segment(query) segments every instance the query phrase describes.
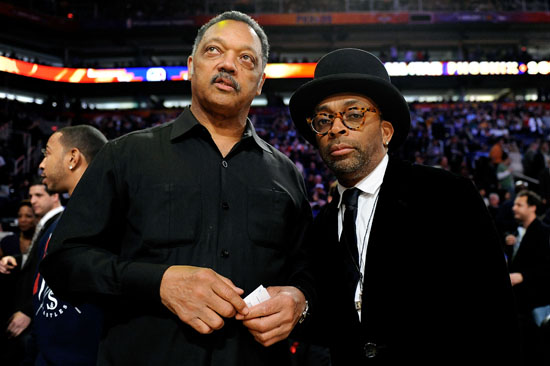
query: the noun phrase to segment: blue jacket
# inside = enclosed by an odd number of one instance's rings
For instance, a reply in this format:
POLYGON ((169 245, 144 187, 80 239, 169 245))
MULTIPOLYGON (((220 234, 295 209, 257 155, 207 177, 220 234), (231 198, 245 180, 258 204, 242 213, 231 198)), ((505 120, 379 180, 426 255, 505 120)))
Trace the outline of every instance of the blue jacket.
MULTIPOLYGON (((34 333, 38 353, 36 358, 35 365, 65 365, 70 366, 96 365, 97 355, 97 350, 101 333, 103 318, 102 312, 96 306, 89 304, 80 304, 76 306, 57 298, 37 269, 33 287, 34 333)), ((45 233, 38 244, 39 263, 47 252, 50 237, 58 223, 57 219, 45 233)))

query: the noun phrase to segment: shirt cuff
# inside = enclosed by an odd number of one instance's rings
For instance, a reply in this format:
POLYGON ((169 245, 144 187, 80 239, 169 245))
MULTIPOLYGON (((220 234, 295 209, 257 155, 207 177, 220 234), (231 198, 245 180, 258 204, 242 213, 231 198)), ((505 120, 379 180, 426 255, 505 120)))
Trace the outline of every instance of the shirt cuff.
POLYGON ((158 264, 138 262, 132 262, 126 267, 122 278, 122 291, 125 296, 132 297, 139 297, 142 299, 156 301, 160 301, 160 286, 164 272, 171 266, 167 264, 158 264))

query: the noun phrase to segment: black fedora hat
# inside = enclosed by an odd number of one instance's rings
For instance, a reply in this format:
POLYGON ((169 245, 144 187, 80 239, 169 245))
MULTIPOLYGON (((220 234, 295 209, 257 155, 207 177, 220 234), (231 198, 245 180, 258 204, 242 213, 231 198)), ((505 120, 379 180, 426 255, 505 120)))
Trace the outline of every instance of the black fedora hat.
POLYGON ((410 128, 410 115, 408 106, 400 91, 391 83, 390 78, 384 65, 375 55, 363 50, 352 48, 346 48, 333 51, 322 57, 315 68, 314 79, 306 83, 297 89, 290 99, 289 106, 292 119, 297 129, 305 139, 315 146, 317 146, 315 134, 307 123, 306 118, 311 117, 317 104, 330 95, 346 92, 361 94, 373 100, 382 112, 383 119, 391 123, 394 128, 394 134, 389 144, 389 149, 394 150, 403 143, 407 136, 410 128))

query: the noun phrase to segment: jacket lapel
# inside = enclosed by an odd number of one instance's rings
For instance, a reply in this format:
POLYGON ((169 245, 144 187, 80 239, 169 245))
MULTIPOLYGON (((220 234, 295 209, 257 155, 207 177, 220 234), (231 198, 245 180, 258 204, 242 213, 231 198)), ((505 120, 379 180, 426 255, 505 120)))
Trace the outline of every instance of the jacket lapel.
POLYGON ((380 191, 375 213, 373 219, 367 250, 367 255, 364 270, 364 281, 362 301, 361 325, 366 331, 369 327, 369 333, 376 332, 372 325, 373 317, 368 314, 377 314, 376 306, 372 301, 377 301, 375 294, 385 293, 392 290, 385 288, 392 282, 388 282, 388 271, 400 250, 399 245, 406 242, 406 235, 403 223, 407 222, 408 208, 408 185, 401 183, 407 181, 409 166, 390 158, 389 162, 380 191))

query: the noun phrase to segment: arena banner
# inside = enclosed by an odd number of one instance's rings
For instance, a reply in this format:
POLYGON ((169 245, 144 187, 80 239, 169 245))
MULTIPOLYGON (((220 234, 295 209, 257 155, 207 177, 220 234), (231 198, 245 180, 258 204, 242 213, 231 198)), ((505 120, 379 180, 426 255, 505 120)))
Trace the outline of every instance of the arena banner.
POLYGON ((405 12, 348 12, 331 12, 329 13, 306 13, 284 14, 260 14, 253 17, 263 26, 283 26, 306 25, 340 25, 363 24, 403 24, 409 22, 409 14, 405 12))
MULTIPOLYGON (((375 12, 354 11, 350 12, 321 12, 252 14, 261 26, 308 26, 341 25, 398 24, 441 23, 550 23, 550 12, 497 12, 493 11, 465 12, 445 12, 423 11, 399 12, 375 12)), ((145 20, 138 20, 132 19, 128 20, 126 26, 130 28, 138 27, 199 26, 207 22, 211 16, 200 15, 179 19, 145 20)))
MULTIPOLYGON (((455 24, 476 23, 550 23, 550 12, 509 12, 485 11, 467 12, 423 11, 374 12, 361 11, 339 12, 315 12, 293 13, 256 13, 251 15, 261 26, 315 26, 348 25, 399 24, 409 24, 430 23, 434 24, 451 23, 455 24)), ((124 28, 136 28, 175 27, 191 26, 199 27, 210 19, 212 15, 198 15, 172 19, 127 19, 124 23, 124 28)), ((86 28, 92 28, 97 27, 101 20, 88 21, 84 19, 79 22, 86 28)))
POLYGON ((496 12, 492 11, 470 12, 436 12, 430 13, 432 18, 432 23, 471 23, 480 22, 503 23, 550 23, 550 12, 496 12))
MULTIPOLYGON (((79 83, 108 83, 131 82, 155 82, 188 80, 187 66, 111 68, 106 69, 86 68, 71 68, 42 65, 0 56, 0 71, 13 74, 56 82, 79 83)), ((432 77, 455 76, 478 76, 521 75, 550 75, 550 61, 533 61, 525 63, 514 61, 419 61, 417 62, 386 62, 385 66, 390 76, 394 77, 413 76, 432 77)), ((268 79, 296 78, 308 79, 313 77, 316 63, 269 63, 265 70, 268 79)))
MULTIPOLYGON (((347 25, 398 24, 439 23, 507 23, 550 23, 550 12, 499 12, 495 11, 459 12, 429 11, 370 12, 364 11, 336 12, 275 13, 262 13, 250 14, 263 26, 302 26, 347 25)), ((174 19, 144 20, 131 19, 127 20, 125 26, 128 28, 149 27, 184 26, 199 26, 207 22, 212 16, 198 15, 174 19)))

